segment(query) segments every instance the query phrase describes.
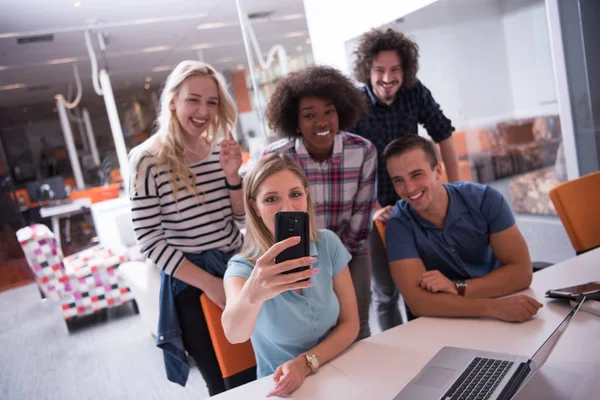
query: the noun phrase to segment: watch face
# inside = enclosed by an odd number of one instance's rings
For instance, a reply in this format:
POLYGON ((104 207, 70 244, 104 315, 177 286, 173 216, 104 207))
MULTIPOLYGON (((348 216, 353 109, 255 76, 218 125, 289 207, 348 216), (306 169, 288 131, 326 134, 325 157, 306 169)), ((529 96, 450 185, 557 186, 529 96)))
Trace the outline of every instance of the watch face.
POLYGON ((317 355, 309 355, 311 356, 307 356, 310 368, 314 371, 319 367, 319 362, 317 357, 315 356, 317 355))

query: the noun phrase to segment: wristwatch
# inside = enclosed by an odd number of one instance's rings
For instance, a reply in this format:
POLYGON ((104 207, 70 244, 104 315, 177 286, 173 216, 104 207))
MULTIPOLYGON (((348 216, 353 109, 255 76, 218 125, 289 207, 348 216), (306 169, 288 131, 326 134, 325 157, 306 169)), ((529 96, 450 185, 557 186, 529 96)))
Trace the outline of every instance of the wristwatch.
POLYGON ((464 297, 466 292, 467 286, 466 282, 463 280, 458 280, 454 282, 459 295, 464 297))
POLYGON ((310 369, 312 373, 316 372, 319 368, 320 364, 318 358, 316 354, 304 354, 304 356, 310 369))

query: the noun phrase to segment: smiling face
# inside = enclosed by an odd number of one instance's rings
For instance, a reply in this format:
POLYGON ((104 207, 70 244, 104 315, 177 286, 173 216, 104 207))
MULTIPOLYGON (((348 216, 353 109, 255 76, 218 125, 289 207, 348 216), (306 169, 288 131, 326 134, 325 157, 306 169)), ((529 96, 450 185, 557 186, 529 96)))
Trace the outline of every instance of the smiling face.
POLYGON ((205 76, 191 76, 184 80, 172 102, 171 109, 175 111, 177 119, 181 127, 186 139, 195 139, 201 136, 215 119, 217 114, 219 98, 217 84, 211 77, 205 76))
POLYGON ((333 147, 335 135, 339 132, 339 123, 337 111, 335 106, 331 100, 318 97, 302 97, 299 102, 298 119, 298 129, 302 135, 307 149, 311 155, 318 155, 329 154, 333 147))
POLYGON ((393 103, 395 97, 403 82, 403 72, 401 59, 396 51, 392 50, 386 50, 378 53, 373 62, 370 75, 370 80, 375 96, 381 101, 389 105, 393 103))
POLYGON ((308 208, 308 201, 307 190, 298 176, 293 172, 289 170, 283 170, 272 175, 266 179, 260 186, 253 206, 257 214, 261 219, 273 237, 274 235, 274 221, 276 213, 282 211, 296 211, 307 212, 308 208))
POLYGON ((423 213, 431 210, 433 204, 445 190, 440 180, 442 171, 440 162, 433 168, 425 152, 421 149, 413 149, 397 156, 393 156, 387 160, 387 170, 393 183, 396 193, 419 213, 423 213))

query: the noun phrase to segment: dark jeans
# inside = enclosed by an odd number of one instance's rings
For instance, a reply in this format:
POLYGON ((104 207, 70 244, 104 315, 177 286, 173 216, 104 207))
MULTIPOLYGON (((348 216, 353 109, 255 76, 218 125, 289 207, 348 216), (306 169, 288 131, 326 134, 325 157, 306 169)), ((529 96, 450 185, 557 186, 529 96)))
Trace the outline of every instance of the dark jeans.
POLYGON ((376 227, 374 225, 369 237, 370 252, 372 263, 372 298, 378 319, 379 326, 382 331, 392 328, 402 323, 401 316, 398 303, 400 294, 391 276, 386 249, 376 227))
POLYGON ((217 360, 199 298, 202 293, 201 289, 189 286, 180 292, 175 299, 176 307, 184 344, 186 350, 193 359, 206 383, 210 396, 216 395, 226 390, 225 384, 217 360))

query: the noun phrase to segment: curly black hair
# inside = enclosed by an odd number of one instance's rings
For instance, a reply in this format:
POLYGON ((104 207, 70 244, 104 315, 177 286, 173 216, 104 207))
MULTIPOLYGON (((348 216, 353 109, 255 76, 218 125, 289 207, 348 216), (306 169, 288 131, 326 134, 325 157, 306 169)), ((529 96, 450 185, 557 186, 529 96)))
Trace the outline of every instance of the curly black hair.
POLYGON ((357 80, 365 84, 370 83, 370 75, 372 66, 375 58, 379 52, 384 51, 395 50, 400 58, 402 64, 403 74, 403 85, 410 86, 414 85, 417 81, 417 74, 419 67, 419 48, 417 43, 407 37, 403 34, 388 27, 387 31, 375 29, 362 35, 357 50, 353 53, 357 56, 354 65, 354 73, 357 80))
POLYGON ((335 68, 324 66, 313 66, 303 70, 289 74, 279 82, 275 91, 271 96, 266 111, 266 117, 270 128, 274 130, 279 136, 290 137, 302 135, 296 131, 299 125, 298 116, 300 98, 311 96, 332 100, 338 115, 340 130, 347 130, 353 128, 357 123, 361 114, 368 111, 365 97, 352 81, 335 68))

